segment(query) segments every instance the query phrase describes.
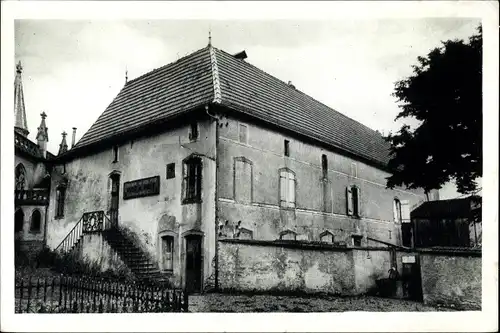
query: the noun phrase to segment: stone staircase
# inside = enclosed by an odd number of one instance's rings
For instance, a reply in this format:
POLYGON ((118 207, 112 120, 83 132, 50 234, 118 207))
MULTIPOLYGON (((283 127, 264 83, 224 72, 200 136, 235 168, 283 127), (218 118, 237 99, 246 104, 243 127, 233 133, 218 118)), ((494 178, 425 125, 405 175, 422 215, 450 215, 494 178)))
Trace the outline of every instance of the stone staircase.
POLYGON ((150 260, 147 254, 119 229, 115 227, 101 231, 104 238, 110 246, 119 256, 137 278, 141 280, 147 280, 153 282, 166 282, 167 280, 163 274, 159 270, 158 265, 150 260))

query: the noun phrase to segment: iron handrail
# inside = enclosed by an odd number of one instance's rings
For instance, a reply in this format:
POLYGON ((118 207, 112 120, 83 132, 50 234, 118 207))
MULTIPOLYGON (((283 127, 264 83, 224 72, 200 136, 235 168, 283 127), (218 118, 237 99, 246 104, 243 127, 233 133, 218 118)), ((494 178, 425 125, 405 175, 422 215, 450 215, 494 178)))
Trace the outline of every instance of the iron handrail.
POLYGON ((55 250, 57 251, 62 247, 63 252, 67 246, 65 246, 65 244, 69 244, 69 239, 71 239, 76 232, 75 230, 81 229, 80 236, 79 234, 78 240, 83 233, 83 224, 82 224, 84 213, 78 222, 75 225, 61 242, 56 248, 55 250))

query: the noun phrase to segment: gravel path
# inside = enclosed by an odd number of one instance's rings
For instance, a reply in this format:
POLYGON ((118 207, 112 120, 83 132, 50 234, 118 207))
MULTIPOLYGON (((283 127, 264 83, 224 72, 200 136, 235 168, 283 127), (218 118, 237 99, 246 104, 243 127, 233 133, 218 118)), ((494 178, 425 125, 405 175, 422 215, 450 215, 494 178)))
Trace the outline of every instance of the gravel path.
POLYGON ((452 309, 439 308, 424 305, 419 302, 404 300, 383 298, 368 296, 346 297, 324 296, 320 297, 316 296, 312 297, 300 296, 244 295, 235 295, 212 293, 211 294, 195 295, 189 297, 189 311, 192 312, 334 312, 357 311, 381 311, 385 312, 398 311, 452 311, 452 309))

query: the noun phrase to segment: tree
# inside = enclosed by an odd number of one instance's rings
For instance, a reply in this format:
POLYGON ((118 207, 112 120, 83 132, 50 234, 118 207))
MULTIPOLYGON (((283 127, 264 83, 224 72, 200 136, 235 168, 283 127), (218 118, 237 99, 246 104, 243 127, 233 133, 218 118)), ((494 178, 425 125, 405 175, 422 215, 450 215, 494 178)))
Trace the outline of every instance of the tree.
POLYGON ((455 182, 458 192, 465 194, 473 193, 477 188, 477 178, 482 177, 482 28, 478 27, 477 32, 466 41, 460 40, 450 40, 442 42, 442 46, 431 50, 426 57, 417 57, 418 64, 414 66, 412 75, 396 83, 393 95, 397 99, 402 110, 397 116, 395 120, 402 118, 415 118, 420 125, 414 129, 405 123, 395 135, 391 133, 385 138, 391 145, 389 167, 394 172, 387 180, 387 188, 404 185, 408 188, 423 188, 427 194, 430 190, 438 189, 451 180, 455 182))

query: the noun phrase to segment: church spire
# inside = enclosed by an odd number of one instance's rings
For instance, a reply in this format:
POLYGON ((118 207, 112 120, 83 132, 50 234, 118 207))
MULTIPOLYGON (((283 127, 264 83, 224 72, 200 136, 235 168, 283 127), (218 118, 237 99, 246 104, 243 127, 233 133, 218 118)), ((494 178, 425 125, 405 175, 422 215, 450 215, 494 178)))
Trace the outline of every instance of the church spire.
POLYGON ((60 155, 68 151, 68 146, 66 140, 66 136, 67 134, 64 130, 62 134, 62 139, 59 150, 58 155, 60 155))
POLYGON ((22 70, 23 70, 20 60, 16 67, 16 75, 14 85, 14 107, 15 127, 15 131, 26 137, 27 137, 29 133, 28 129, 25 109, 24 96, 22 82, 22 70))
POLYGON ((38 130, 36 138, 38 144, 45 158, 46 155, 47 149, 47 142, 49 141, 48 136, 48 129, 46 125, 45 119, 47 116, 45 112, 42 112, 40 115, 42 119, 39 128, 38 126, 38 130))

